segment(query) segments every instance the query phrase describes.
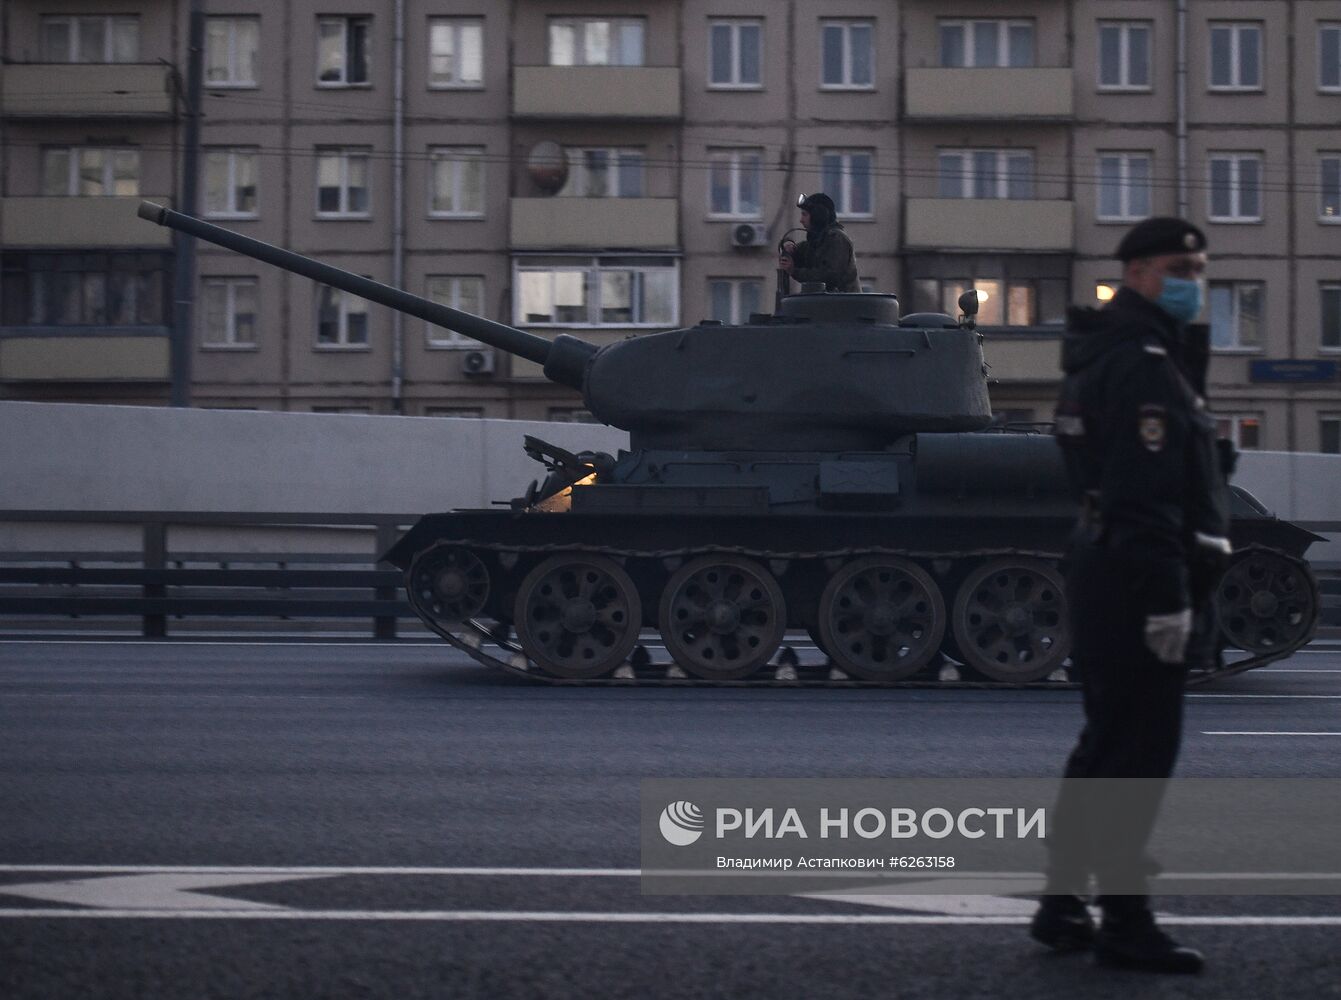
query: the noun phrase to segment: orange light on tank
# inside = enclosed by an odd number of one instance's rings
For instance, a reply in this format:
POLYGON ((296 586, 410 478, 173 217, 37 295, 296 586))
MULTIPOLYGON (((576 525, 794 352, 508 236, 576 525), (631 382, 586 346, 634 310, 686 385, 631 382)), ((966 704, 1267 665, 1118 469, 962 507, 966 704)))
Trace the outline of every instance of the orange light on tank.
POLYGON ((1095 297, 1100 303, 1105 303, 1113 299, 1116 293, 1116 286, 1110 283, 1101 282, 1096 284, 1095 291, 1095 297))

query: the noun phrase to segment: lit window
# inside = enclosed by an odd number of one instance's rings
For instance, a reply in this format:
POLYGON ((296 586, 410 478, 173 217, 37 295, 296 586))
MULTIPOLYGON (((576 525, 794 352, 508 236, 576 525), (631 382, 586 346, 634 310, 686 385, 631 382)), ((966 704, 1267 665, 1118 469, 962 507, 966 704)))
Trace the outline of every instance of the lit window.
POLYGON ((259 17, 210 17, 206 19, 205 84, 211 87, 254 87, 257 83, 256 67, 259 41, 259 17))
POLYGON ((1341 155, 1328 154, 1322 157, 1320 163, 1320 204, 1319 217, 1321 221, 1332 223, 1341 223, 1341 155))
POLYGON ((41 20, 43 61, 55 63, 131 63, 139 61, 139 16, 80 15, 76 16, 44 16, 41 20))
POLYGON ((331 149, 318 149, 316 160, 317 178, 317 215, 324 217, 367 217, 369 213, 369 153, 365 150, 331 149))
POLYGON ((205 167, 204 206, 206 217, 255 217, 257 213, 257 153, 254 149, 235 148, 231 149, 210 149, 205 151, 204 160, 205 167))
POLYGON ((1096 216, 1101 221, 1133 221, 1145 218, 1151 214, 1151 167, 1152 157, 1150 153, 1100 152, 1098 157, 1099 169, 1099 183, 1096 216))
POLYGON ((370 81, 369 69, 370 55, 371 17, 323 17, 318 19, 318 41, 317 78, 318 86, 338 87, 367 85, 370 81))
POLYGON ((1341 349, 1341 285, 1325 284, 1320 287, 1321 299, 1321 321, 1320 344, 1325 349, 1341 349))
POLYGON ((550 264, 519 261, 516 266, 514 315, 519 324, 531 326, 639 326, 669 328, 678 322, 678 266, 672 259, 634 258, 561 258, 550 264))
POLYGON ((709 280, 709 294, 712 319, 731 325, 739 325, 747 322, 751 314, 760 312, 763 282, 758 279, 720 278, 709 280))
POLYGON ((565 152, 568 162, 568 175, 564 186, 557 192, 557 196, 590 198, 595 197, 639 198, 644 196, 644 155, 641 150, 616 148, 566 148, 565 152))
POLYGON ((1152 25, 1149 21, 1101 21, 1098 25, 1098 85, 1100 90, 1135 90, 1144 91, 1152 89, 1150 76, 1152 25))
POLYGON ((250 349, 256 347, 257 299, 257 279, 253 277, 235 278, 206 278, 202 280, 201 313, 204 346, 211 348, 250 349))
POLYGON ((1067 281, 1059 278, 1018 278, 981 277, 977 278, 917 278, 913 282, 912 312, 938 312, 957 317, 959 312, 958 299, 966 290, 976 289, 979 299, 978 324, 983 327, 1016 327, 1059 326, 1064 323, 1068 296, 1067 281))
POLYGON ((872 216, 873 212, 873 153, 868 150, 822 150, 820 156, 821 188, 834 199, 839 216, 872 216))
POLYGON ((1319 25, 1319 90, 1326 92, 1341 92, 1341 24, 1326 23, 1319 25))
POLYGON ((1246 90, 1253 91, 1262 89, 1262 24, 1253 22, 1247 23, 1210 22, 1210 89, 1215 90, 1246 90))
POLYGON ((432 17, 429 21, 429 86, 433 88, 479 88, 483 86, 483 23, 479 19, 432 17))
POLYGON ((868 20, 858 21, 826 21, 820 21, 821 35, 821 85, 823 89, 872 89, 874 85, 873 58, 873 22, 868 20))
POLYGON ((1264 285, 1259 282, 1211 282, 1209 289, 1209 314, 1212 347, 1219 350, 1258 349, 1262 346, 1262 332, 1264 320, 1264 285))
POLYGON ((716 217, 757 218, 761 217, 762 151, 757 149, 709 149, 709 214, 716 217))
POLYGON ((1262 220, 1261 189, 1261 155, 1253 153, 1231 154, 1214 152, 1210 157, 1209 219, 1215 222, 1256 222, 1262 220))
POLYGON ((484 174, 483 163, 484 149, 480 147, 431 147, 429 151, 430 163, 430 198, 429 215, 436 217, 479 218, 484 216, 484 174))
POLYGON ((1033 22, 1025 20, 976 19, 972 20, 942 20, 938 22, 940 46, 940 66, 956 68, 1031 67, 1035 64, 1033 22))
POLYGON ((319 347, 340 348, 365 348, 368 344, 368 305, 367 301, 346 291, 321 285, 318 289, 317 318, 317 343, 319 347))
POLYGON ((85 197, 118 196, 126 197, 139 195, 139 150, 89 147, 49 147, 43 150, 42 175, 42 189, 45 196, 80 196, 85 197))
POLYGON ((1255 450, 1261 448, 1262 418, 1255 414, 1216 414, 1217 437, 1230 439, 1239 450, 1255 450))
POLYGON ((762 20, 714 20, 709 23, 709 86, 715 89, 755 89, 761 86, 761 70, 762 20))
POLYGON ((549 22, 549 65, 555 66, 644 66, 644 21, 640 19, 552 18, 549 22))
MULTIPOLYGON (((483 316, 484 292, 484 280, 481 276, 431 275, 427 278, 427 298, 434 302, 477 316, 483 316)), ((474 348, 480 346, 479 342, 455 331, 429 323, 426 327, 427 345, 436 348, 474 348)))
POLYGON ((964 150, 943 150, 938 154, 938 195, 943 198, 992 198, 1029 199, 1033 197, 1033 155, 1031 151, 978 149, 964 150))

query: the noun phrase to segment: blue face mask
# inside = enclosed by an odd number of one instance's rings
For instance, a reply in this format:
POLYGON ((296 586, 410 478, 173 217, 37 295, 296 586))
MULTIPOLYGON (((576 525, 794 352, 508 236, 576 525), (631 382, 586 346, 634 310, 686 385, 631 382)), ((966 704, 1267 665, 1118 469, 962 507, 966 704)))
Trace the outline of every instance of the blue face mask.
POLYGON ((1198 280, 1178 278, 1164 275, 1161 294, 1154 302, 1173 318, 1184 323, 1192 322, 1202 311, 1204 296, 1202 282, 1198 280))

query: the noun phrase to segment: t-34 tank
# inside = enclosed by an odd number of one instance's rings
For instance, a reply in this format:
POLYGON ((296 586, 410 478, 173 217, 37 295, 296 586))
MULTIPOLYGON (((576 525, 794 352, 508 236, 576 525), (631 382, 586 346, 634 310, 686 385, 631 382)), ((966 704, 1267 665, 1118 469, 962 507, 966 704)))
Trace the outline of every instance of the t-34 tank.
MULTIPOLYGON (((542 365, 547 378, 581 392, 592 415, 630 433, 629 451, 570 453, 531 437, 523 445, 549 472, 506 509, 460 510, 424 516, 384 558, 405 570, 408 600, 429 628, 484 663, 552 681, 814 683, 900 683, 939 663, 942 680, 959 673, 937 655, 946 652, 974 677, 996 683, 1027 683, 1058 676, 1069 649, 1064 591, 1057 566, 1075 516, 1057 448, 1047 434, 987 431, 991 417, 981 339, 969 316, 900 315, 893 295, 803 293, 782 298, 776 312, 734 327, 711 322, 598 347, 566 334, 550 340, 450 308, 145 202, 143 217, 454 330, 542 365), (826 656, 823 664, 804 662, 788 647, 778 656, 787 629, 806 630, 826 656), (660 643, 642 638, 645 629, 659 629, 660 643)), ((1302 557, 1315 535, 1271 516, 1251 495, 1234 491, 1234 559, 1215 595, 1221 644, 1248 652, 1216 676, 1278 659, 1308 641, 1317 622, 1317 586, 1302 557)), ((977 311, 971 293, 960 308, 977 311)))

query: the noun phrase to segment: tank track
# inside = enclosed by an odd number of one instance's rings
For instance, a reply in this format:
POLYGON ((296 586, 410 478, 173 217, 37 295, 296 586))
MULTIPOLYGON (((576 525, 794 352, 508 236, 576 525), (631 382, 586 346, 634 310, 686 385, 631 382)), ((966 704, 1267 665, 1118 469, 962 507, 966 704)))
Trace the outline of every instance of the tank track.
MULTIPOLYGON (((897 680, 868 680, 852 677, 827 660, 822 664, 803 664, 786 640, 768 663, 746 678, 714 679, 691 676, 672 660, 653 659, 640 637, 633 654, 620 665, 602 676, 579 678, 556 676, 533 663, 508 627, 471 618, 448 626, 426 611, 410 582, 414 562, 405 571, 406 592, 411 605, 426 627, 482 665, 531 682, 558 687, 656 687, 960 689, 1078 690, 1079 686, 1068 666, 1060 667, 1043 680, 1020 682, 964 678, 962 670, 942 655, 912 678, 897 680)), ((816 552, 765 552, 742 548, 714 547, 710 553, 746 556, 764 562, 797 559, 850 559, 871 554, 923 560, 978 561, 1005 556, 1029 557, 1056 564, 1058 553, 1009 548, 961 552, 931 552, 867 547, 816 552)), ((1218 668, 1190 674, 1188 688, 1241 674, 1289 656, 1312 640, 1317 624, 1316 612, 1302 634, 1289 643, 1225 665, 1221 656, 1218 668)), ((630 558, 691 559, 708 551, 688 550, 637 551, 590 545, 557 544, 527 547, 529 554, 588 553, 622 560, 630 558)), ((1318 584, 1306 562, 1277 549, 1253 545, 1235 555, 1236 560, 1258 549, 1291 564, 1306 583, 1312 608, 1319 608, 1318 584)), ((449 546, 521 556, 516 547, 474 539, 451 539, 429 547, 449 546)))

